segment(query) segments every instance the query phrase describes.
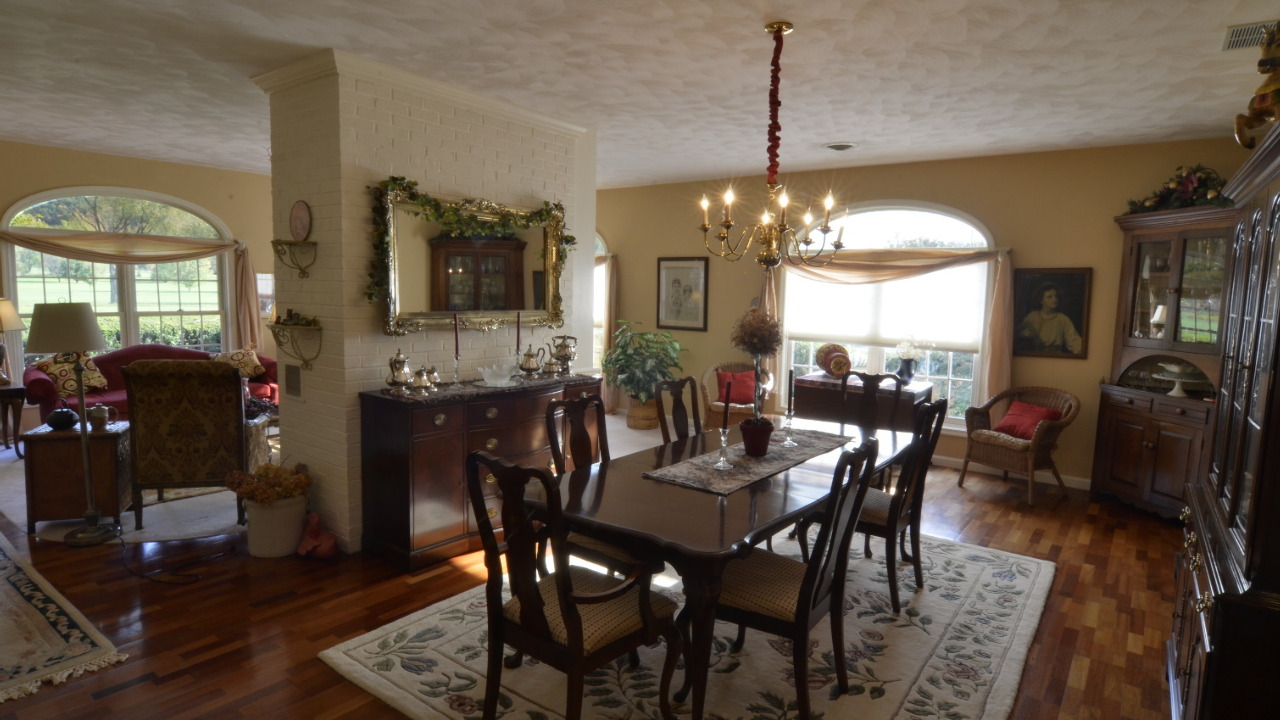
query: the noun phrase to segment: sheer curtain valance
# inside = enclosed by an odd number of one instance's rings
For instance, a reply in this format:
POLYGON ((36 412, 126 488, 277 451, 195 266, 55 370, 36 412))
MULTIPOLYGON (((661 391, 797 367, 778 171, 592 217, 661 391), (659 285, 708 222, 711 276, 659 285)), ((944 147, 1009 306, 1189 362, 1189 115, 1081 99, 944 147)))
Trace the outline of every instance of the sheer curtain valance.
POLYGON ((239 347, 258 347, 260 340, 258 317, 258 298, 255 276, 247 248, 237 240, 186 238, 152 235, 93 232, 61 233, 20 233, 9 230, 0 232, 0 240, 35 251, 88 262, 129 265, 180 262, 210 257, 223 253, 232 253, 233 293, 232 303, 239 347))
MULTIPOLYGON (((916 277, 944 269, 980 262, 993 262, 995 276, 980 351, 985 360, 983 379, 986 393, 992 395, 1007 389, 1011 385, 1012 323, 1012 274, 1009 267, 1009 251, 1004 249, 929 249, 893 249, 841 250, 830 263, 821 267, 787 265, 787 270, 799 276, 819 281, 849 284, 867 284, 916 277)), ((776 297, 776 274, 766 269, 764 295, 776 297)))

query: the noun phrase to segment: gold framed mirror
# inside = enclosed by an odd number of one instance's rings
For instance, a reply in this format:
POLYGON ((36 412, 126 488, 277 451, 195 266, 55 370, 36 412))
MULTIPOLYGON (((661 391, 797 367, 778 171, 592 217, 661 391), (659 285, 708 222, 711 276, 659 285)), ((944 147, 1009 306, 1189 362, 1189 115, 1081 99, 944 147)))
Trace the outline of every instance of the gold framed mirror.
POLYGON ((385 334, 398 336, 438 328, 452 328, 455 312, 461 328, 488 331, 512 325, 518 311, 523 325, 560 328, 564 322, 560 283, 565 254, 575 239, 564 232, 564 210, 562 204, 546 202, 536 211, 510 207, 484 200, 443 201, 416 190, 417 182, 394 176, 369 188, 374 198, 374 259, 365 296, 372 302, 386 304, 385 334))

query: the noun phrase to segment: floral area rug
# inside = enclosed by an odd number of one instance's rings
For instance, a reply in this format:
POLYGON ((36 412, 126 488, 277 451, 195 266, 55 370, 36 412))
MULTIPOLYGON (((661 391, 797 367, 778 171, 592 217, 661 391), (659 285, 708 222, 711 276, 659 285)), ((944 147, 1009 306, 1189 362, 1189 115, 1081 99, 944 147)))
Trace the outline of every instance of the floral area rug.
POLYGON ((57 684, 69 679, 125 660, 128 656, 120 652, 34 570, 18 561, 15 549, 0 535, 0 702, 27 696, 39 690, 43 683, 57 684))
MULTIPOLYGON (((810 632, 809 688, 815 718, 1001 720, 1010 714, 1029 645, 1035 633, 1054 574, 1054 563, 959 543, 922 538, 925 587, 917 593, 909 563, 899 567, 902 614, 892 615, 880 540, 873 540, 874 559, 862 558, 860 536, 854 543, 844 606, 846 655, 851 693, 833 698, 836 686, 829 622, 825 619, 810 632)), ((412 718, 478 719, 482 707, 488 646, 483 588, 476 588, 320 653, 320 657, 342 675, 412 718)), ((737 627, 718 622, 705 717, 772 720, 796 717, 790 642, 756 631, 748 631, 746 644, 740 653, 729 652, 737 627)), ((665 646, 641 650, 641 666, 633 671, 623 657, 588 677, 584 718, 659 718, 656 695, 665 646)), ((505 672, 498 716, 523 720, 562 717, 565 686, 561 672, 526 659, 525 666, 505 672)), ((780 535, 774 541, 775 551, 799 557, 797 546, 780 535)), ((677 715, 688 715, 688 705, 676 705, 677 715)), ((679 688, 683 674, 678 671, 672 685, 679 688)), ((666 592, 678 595, 678 581, 666 592)))

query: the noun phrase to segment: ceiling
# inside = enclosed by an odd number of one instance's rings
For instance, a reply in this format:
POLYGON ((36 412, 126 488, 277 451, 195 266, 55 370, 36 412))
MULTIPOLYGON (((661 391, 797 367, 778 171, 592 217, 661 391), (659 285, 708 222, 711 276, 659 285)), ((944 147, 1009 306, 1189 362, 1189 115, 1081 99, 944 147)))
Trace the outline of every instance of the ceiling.
POLYGON ((781 172, 1050 150, 1231 136, 1231 124, 1260 83, 1257 48, 1222 51, 1228 26, 1275 20, 1280 8, 1271 0, 399 0, 4 0, 0 21, 0 139, 269 174, 269 100, 251 79, 329 47, 403 68, 418 75, 526 108, 598 132, 598 185, 612 187, 764 174, 771 39, 763 28, 768 20, 787 19, 796 25, 782 52, 781 172), (822 147, 841 140, 859 144, 843 154, 822 147))

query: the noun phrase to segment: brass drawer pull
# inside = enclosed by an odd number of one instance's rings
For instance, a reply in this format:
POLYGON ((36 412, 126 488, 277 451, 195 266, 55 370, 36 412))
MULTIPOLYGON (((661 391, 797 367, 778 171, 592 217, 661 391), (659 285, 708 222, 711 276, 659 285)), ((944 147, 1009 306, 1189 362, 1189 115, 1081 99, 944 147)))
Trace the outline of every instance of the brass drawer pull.
POLYGON ((433 423, 437 426, 443 426, 447 421, 447 415, 444 413, 438 413, 433 419, 433 423))
POLYGON ((496 482, 496 477, 491 473, 486 475, 485 482, 491 484, 496 482))
POLYGON ((500 411, 495 407, 490 407, 486 409, 484 414, 487 419, 493 419, 497 417, 500 411))
POLYGON ((580 391, 580 399, 584 399, 589 396, 589 393, 585 391, 580 391))
POLYGON ((1204 613, 1212 607, 1213 603, 1213 597, 1208 593, 1206 593, 1196 600, 1195 604, 1195 608, 1198 613, 1204 613))
POLYGON ((497 515, 497 508, 489 508, 487 512, 489 518, 495 518, 497 515))
POLYGON ((1187 411, 1183 408, 1178 408, 1175 410, 1175 414, 1180 415, 1185 415, 1187 411))
POLYGON ((1198 543, 1198 537, 1194 531, 1187 533, 1187 537, 1184 543, 1184 547, 1188 549, 1196 547, 1198 543))
POLYGON ((494 450, 499 446, 499 441, 495 438, 489 438, 485 443, 485 448, 490 451, 494 450))

